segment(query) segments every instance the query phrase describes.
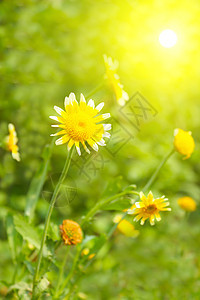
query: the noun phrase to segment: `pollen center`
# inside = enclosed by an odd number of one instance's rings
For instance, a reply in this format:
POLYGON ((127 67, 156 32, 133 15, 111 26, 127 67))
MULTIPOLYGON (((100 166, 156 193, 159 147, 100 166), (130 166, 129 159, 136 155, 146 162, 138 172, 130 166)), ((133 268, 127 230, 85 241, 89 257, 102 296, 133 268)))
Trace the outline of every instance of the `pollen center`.
POLYGON ((76 113, 69 115, 69 117, 65 120, 65 124, 66 130, 68 134, 73 140, 78 141, 85 141, 89 139, 94 136, 98 128, 98 126, 95 122, 95 118, 94 118, 90 115, 83 112, 76 112, 76 113))
POLYGON ((147 213, 152 213, 157 210, 157 209, 156 205, 152 204, 148 206, 147 207, 146 209, 147 213))
POLYGON ((83 127, 87 126, 86 125, 85 122, 81 121, 79 121, 78 126, 83 127))

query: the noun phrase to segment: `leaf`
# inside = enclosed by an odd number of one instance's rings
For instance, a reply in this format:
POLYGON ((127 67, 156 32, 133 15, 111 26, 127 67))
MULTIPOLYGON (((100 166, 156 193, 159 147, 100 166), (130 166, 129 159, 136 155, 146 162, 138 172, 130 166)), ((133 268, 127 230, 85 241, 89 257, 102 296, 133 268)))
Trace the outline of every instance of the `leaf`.
POLYGON ((99 236, 87 236, 86 240, 84 244, 84 247, 89 247, 90 249, 90 253, 97 253, 100 248, 102 247, 105 242, 106 242, 107 238, 105 234, 103 234, 99 236))
POLYGON ((15 284, 10 286, 8 290, 10 292, 12 290, 17 289, 15 290, 31 291, 31 289, 30 285, 25 282, 21 281, 22 282, 19 282, 15 284))
POLYGON ((59 226, 56 224, 52 222, 51 221, 49 226, 48 233, 49 234, 47 234, 49 238, 53 240, 54 242, 60 240, 59 226))
POLYGON ((34 275, 34 269, 32 263, 26 260, 25 259, 23 263, 25 264, 25 265, 27 269, 30 273, 32 275, 34 275))
POLYGON ((43 277, 39 282, 36 287, 36 296, 40 295, 41 293, 45 291, 50 283, 47 279, 48 278, 43 277))
MULTIPOLYGON (((40 247, 41 239, 39 234, 37 230, 31 225, 28 223, 27 222, 25 217, 20 215, 15 215, 14 218, 15 229, 18 231, 23 238, 23 239, 27 241, 31 244, 34 245, 39 251, 40 247)), ((43 251, 44 256, 50 256, 51 254, 50 250, 49 252, 46 246, 44 246, 44 253, 43 251)))
POLYGON ((54 140, 52 140, 51 144, 46 146, 44 150, 42 155, 44 159, 40 166, 39 170, 37 172, 31 182, 27 197, 26 207, 25 210, 25 215, 29 217, 29 223, 32 220, 37 202, 44 184, 49 165, 49 163, 54 143, 54 140))
POLYGON ((123 211, 125 209, 129 208, 131 206, 130 201, 130 200, 126 198, 123 198, 116 200, 102 207, 105 210, 112 210, 123 211))
POLYGON ((13 216, 9 215, 6 218, 6 225, 8 240, 9 245, 11 252, 12 258, 14 263, 16 263, 17 255, 17 247, 19 244, 19 235, 15 228, 13 220, 13 216))

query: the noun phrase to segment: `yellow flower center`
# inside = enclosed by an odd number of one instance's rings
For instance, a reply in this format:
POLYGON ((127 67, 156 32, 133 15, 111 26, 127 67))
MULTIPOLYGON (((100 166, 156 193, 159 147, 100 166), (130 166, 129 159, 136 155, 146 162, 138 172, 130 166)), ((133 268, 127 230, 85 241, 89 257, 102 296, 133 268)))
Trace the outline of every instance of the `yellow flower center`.
POLYGON ((157 209, 156 205, 154 204, 150 204, 152 205, 148 205, 146 209, 146 212, 151 214, 155 212, 157 209))
POLYGON ((97 125, 95 122, 95 118, 83 112, 79 112, 69 115, 67 119, 65 119, 65 123, 64 123, 66 131, 71 138, 76 141, 85 141, 89 139, 102 130, 102 134, 103 132, 103 125, 101 124, 97 125))

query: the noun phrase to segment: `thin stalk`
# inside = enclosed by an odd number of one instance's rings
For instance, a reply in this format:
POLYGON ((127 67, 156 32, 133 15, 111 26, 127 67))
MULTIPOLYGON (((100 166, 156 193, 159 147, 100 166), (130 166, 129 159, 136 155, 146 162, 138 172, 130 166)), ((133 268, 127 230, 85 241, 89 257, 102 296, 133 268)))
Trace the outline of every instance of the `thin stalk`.
POLYGON ((155 171, 150 178, 147 183, 144 187, 143 190, 144 192, 149 189, 149 187, 153 184, 159 173, 161 169, 167 161, 172 155, 175 151, 173 148, 161 162, 158 167, 157 167, 155 171))
POLYGON ((35 292, 36 284, 38 280, 39 276, 39 272, 43 254, 43 250, 45 243, 49 225, 52 212, 53 212, 54 205, 62 184, 68 172, 72 156, 74 150, 74 146, 69 152, 62 172, 58 182, 56 186, 53 194, 51 200, 46 218, 45 223, 42 239, 36 267, 35 274, 33 280, 33 293, 32 298, 33 300, 35 296, 35 292))
POLYGON ((127 194, 132 194, 139 195, 139 193, 135 191, 124 191, 109 198, 98 202, 96 204, 87 214, 81 224, 82 227, 86 222, 88 222, 90 218, 94 216, 99 209, 103 206, 118 198, 127 194))
POLYGON ((55 294, 55 300, 58 296, 58 292, 61 285, 62 277, 63 279, 64 270, 68 256, 70 248, 70 246, 68 246, 66 250, 66 251, 63 261, 62 265, 60 269, 58 280, 56 287, 55 294))
POLYGON ((96 93, 103 87, 104 83, 102 82, 98 85, 87 95, 86 96, 87 99, 94 95, 96 93))
POLYGON ((58 296, 63 292, 64 288, 65 288, 72 277, 78 261, 81 249, 81 247, 77 246, 76 250, 76 254, 74 258, 73 264, 70 272, 66 278, 62 285, 58 296))

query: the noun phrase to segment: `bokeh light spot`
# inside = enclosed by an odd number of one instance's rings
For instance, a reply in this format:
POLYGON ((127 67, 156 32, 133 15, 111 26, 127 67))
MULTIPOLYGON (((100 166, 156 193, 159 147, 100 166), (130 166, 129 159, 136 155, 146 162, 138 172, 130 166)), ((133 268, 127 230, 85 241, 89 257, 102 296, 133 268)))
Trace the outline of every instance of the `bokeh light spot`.
POLYGON ((166 48, 170 48, 174 46, 177 42, 177 37, 176 33, 173 30, 167 29, 163 31, 162 31, 159 36, 159 41, 162 46, 166 48))

